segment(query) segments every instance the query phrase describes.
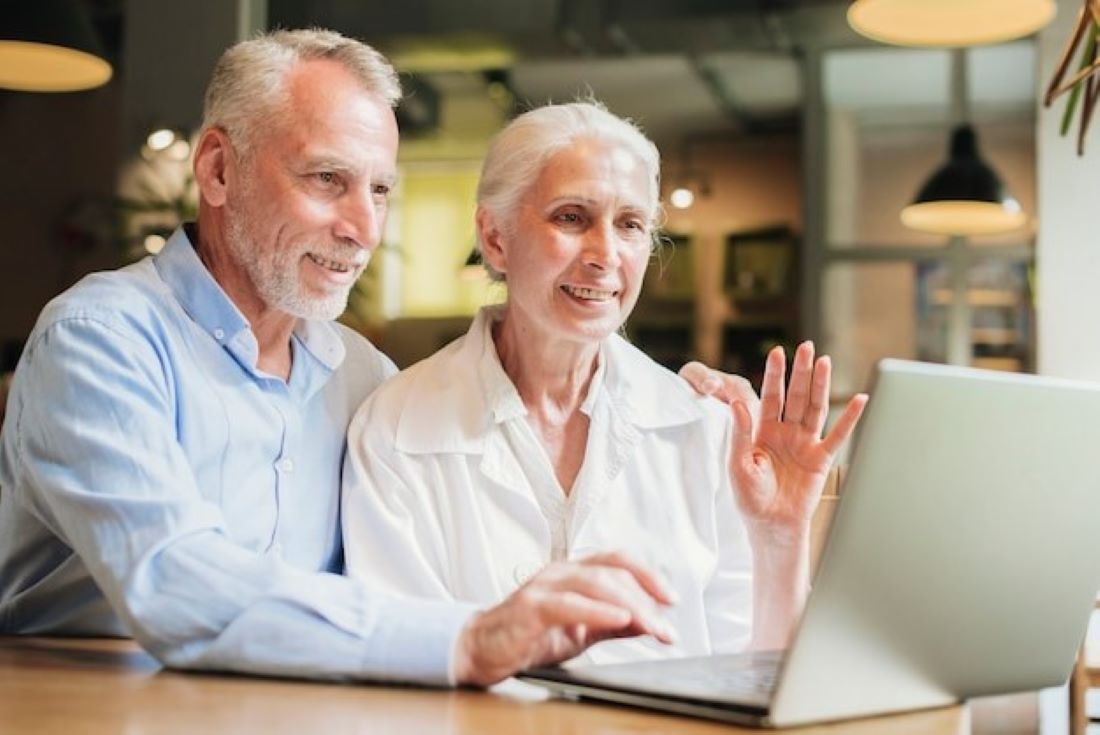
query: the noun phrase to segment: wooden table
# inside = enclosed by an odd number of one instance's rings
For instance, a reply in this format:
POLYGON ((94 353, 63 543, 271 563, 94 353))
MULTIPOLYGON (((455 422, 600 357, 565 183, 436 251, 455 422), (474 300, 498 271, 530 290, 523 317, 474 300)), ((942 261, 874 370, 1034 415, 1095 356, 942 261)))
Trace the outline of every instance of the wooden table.
MULTIPOLYGON (((7 734, 186 733, 324 733, 407 733, 540 735, 674 733, 685 734, 763 732, 716 723, 613 706, 570 702, 533 696, 535 689, 518 685, 491 692, 438 690, 365 685, 347 685, 167 671, 129 640, 0 637, 0 732, 7 734)), ((943 709, 785 731, 789 733, 826 735, 962 735, 970 732, 969 710, 963 705, 943 709)))

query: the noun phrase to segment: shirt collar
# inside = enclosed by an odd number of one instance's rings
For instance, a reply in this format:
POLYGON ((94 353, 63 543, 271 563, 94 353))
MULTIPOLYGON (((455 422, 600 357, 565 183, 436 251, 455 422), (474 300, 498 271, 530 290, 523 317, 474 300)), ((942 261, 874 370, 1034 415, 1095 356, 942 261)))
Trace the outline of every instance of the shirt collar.
MULTIPOLYGON (((234 355, 237 360, 254 371, 258 354, 258 347, 248 321, 203 264, 193 244, 194 225, 186 224, 175 231, 152 261, 160 276, 184 310, 202 329, 234 355)), ((334 370, 344 361, 345 347, 334 325, 321 321, 299 320, 294 333, 302 347, 328 370, 334 370)))
MULTIPOLYGON (((492 412, 494 422, 499 423, 528 413, 517 390, 501 364, 492 333, 493 325, 503 318, 505 306, 493 305, 480 310, 467 334, 470 349, 465 358, 476 362, 476 370, 485 400, 484 406, 492 412)), ((590 381, 587 393, 579 409, 590 417, 602 388, 606 371, 605 348, 601 345, 596 370, 590 381)))
MULTIPOLYGON (((492 336, 492 324, 500 318, 504 307, 492 306, 481 309, 465 336, 416 368, 412 386, 398 422, 396 444, 400 451, 411 453, 483 452, 485 440, 497 424, 526 415, 527 411, 517 391, 501 365, 492 336)), ((622 419, 641 429, 653 429, 684 424, 703 419, 703 412, 692 389, 676 375, 656 366, 646 355, 617 335, 612 335, 602 344, 600 362, 581 410, 590 415, 598 401, 605 396, 622 419)))
POLYGON ((154 264, 161 277, 185 311, 202 328, 223 344, 231 340, 243 331, 249 330, 249 324, 241 312, 214 279, 200 259, 187 232, 190 228, 186 226, 177 229, 167 241, 164 247, 154 258, 154 264))

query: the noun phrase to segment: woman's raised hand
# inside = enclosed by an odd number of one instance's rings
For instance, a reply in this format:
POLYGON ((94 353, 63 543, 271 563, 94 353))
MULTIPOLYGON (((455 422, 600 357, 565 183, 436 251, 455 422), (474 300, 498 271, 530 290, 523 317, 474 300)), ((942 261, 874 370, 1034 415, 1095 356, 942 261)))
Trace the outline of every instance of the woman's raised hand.
POLYGON ((865 393, 853 396, 829 433, 821 437, 828 413, 831 366, 828 356, 815 358, 813 343, 804 341, 796 350, 789 385, 785 382, 786 362, 782 347, 772 348, 767 357, 759 407, 759 425, 754 428, 751 408, 741 401, 730 401, 734 425, 729 467, 739 506, 751 530, 781 534, 785 531, 805 532, 822 493, 828 472, 841 445, 852 433, 867 401, 865 393))

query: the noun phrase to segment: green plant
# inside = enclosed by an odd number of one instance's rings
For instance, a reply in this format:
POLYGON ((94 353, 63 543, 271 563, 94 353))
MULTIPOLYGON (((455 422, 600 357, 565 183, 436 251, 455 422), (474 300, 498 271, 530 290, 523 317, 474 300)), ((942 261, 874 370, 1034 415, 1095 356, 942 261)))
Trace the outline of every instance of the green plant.
POLYGON ((1049 107, 1057 97, 1069 91, 1069 97, 1063 114, 1060 132, 1064 137, 1069 131, 1075 113, 1080 105, 1080 119, 1077 137, 1077 154, 1083 155, 1086 134, 1100 93, 1100 79, 1096 78, 1100 67, 1098 55, 1098 37, 1100 33, 1100 0, 1083 0, 1076 25, 1065 45, 1060 60, 1044 95, 1044 105, 1049 107), (1082 42, 1083 46, 1074 74, 1068 80, 1063 81, 1082 42))

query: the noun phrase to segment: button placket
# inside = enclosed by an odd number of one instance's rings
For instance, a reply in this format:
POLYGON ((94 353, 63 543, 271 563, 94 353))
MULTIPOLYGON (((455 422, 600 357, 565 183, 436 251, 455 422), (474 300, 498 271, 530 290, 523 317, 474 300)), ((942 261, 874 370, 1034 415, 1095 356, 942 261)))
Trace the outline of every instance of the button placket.
POLYGON ((288 416, 284 392, 268 393, 276 412, 282 423, 281 439, 278 449, 278 454, 274 461, 275 477, 275 517, 268 547, 268 552, 281 557, 283 547, 279 540, 285 494, 288 489, 287 485, 292 481, 290 475, 295 471, 295 462, 291 455, 290 444, 291 423, 288 416))

